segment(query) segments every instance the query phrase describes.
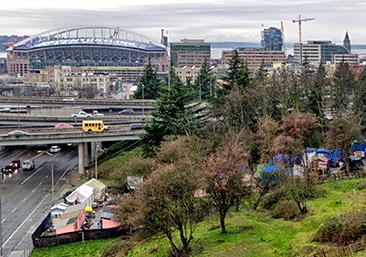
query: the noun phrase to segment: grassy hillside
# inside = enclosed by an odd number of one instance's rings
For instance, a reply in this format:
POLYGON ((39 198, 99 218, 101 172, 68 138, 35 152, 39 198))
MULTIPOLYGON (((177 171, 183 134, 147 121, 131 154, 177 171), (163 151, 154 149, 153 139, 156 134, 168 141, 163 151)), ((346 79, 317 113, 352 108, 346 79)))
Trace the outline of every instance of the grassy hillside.
MULTIPOLYGON (((303 219, 299 221, 287 221, 279 219, 272 219, 268 213, 264 212, 256 212, 248 210, 230 213, 227 223, 229 224, 228 229, 232 231, 245 226, 245 231, 236 234, 232 233, 225 235, 221 235, 219 229, 215 229, 218 222, 217 218, 214 217, 199 224, 194 234, 194 241, 192 245, 194 250, 194 256, 205 257, 221 257, 246 256, 250 257, 271 256, 306 256, 316 249, 327 246, 318 243, 312 242, 312 237, 320 225, 329 218, 353 210, 363 208, 366 200, 366 179, 354 179, 350 180, 336 181, 329 182, 322 186, 326 192, 325 196, 308 202, 309 214, 303 219)), ((169 245, 166 238, 152 240, 136 247, 130 252, 129 257, 162 257, 168 256, 169 250, 169 245)), ((360 253, 356 256, 365 256, 360 253)))
POLYGON ((111 240, 98 240, 94 241, 87 241, 83 242, 64 245, 60 246, 41 249, 34 249, 32 253, 31 257, 45 257, 43 256, 52 257, 99 257, 102 253, 107 244, 111 240))

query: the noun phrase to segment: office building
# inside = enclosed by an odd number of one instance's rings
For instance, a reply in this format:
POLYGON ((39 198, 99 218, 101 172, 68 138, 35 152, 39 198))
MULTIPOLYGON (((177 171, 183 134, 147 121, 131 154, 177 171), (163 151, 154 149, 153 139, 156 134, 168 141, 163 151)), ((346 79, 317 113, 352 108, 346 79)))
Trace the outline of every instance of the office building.
MULTIPOLYGON (((284 64, 286 61, 286 55, 284 51, 274 51, 255 48, 237 48, 239 56, 247 65, 249 69, 253 70, 257 70, 263 63, 267 69, 272 69, 274 64, 284 64)), ((233 50, 224 50, 222 53, 222 64, 228 65, 233 53, 233 50)))
POLYGON ((309 41, 305 44, 295 43, 294 46, 294 58, 295 62, 300 63, 306 61, 311 64, 316 66, 320 64, 332 63, 334 60, 334 55, 340 55, 338 54, 345 55, 350 53, 344 46, 334 44, 330 41, 309 41))
POLYGON ((190 67, 196 66, 200 68, 205 61, 210 62, 211 56, 211 47, 210 43, 205 43, 204 40, 186 39, 182 39, 181 42, 173 43, 170 44, 170 56, 172 65, 177 68, 181 68, 185 66, 190 67))
POLYGON ((280 29, 273 27, 269 27, 271 28, 264 29, 261 33, 261 47, 265 50, 278 51, 282 51, 283 49, 283 39, 282 32, 280 29))

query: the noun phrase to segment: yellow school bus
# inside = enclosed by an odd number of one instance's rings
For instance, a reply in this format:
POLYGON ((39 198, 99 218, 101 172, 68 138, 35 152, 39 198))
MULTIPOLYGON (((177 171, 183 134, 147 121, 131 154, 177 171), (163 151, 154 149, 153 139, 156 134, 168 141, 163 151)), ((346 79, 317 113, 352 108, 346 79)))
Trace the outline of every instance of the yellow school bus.
POLYGON ((102 132, 110 127, 105 125, 104 125, 103 121, 99 120, 83 120, 82 123, 82 128, 83 132, 102 132))

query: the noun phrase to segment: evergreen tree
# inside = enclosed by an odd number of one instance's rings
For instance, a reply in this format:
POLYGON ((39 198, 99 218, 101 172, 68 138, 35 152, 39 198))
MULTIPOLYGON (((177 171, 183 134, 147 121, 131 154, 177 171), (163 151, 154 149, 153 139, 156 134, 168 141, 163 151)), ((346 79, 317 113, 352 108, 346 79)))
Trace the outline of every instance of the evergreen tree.
POLYGON ((360 75, 356 85, 355 93, 353 101, 353 108, 356 115, 360 117, 361 125, 362 135, 366 136, 366 69, 363 69, 360 75))
POLYGON ((158 79, 156 71, 153 68, 151 64, 150 59, 144 70, 143 76, 141 78, 138 84, 138 86, 134 96, 136 100, 137 99, 155 99, 158 97, 161 90, 162 84, 161 80, 158 79))
POLYGON ((212 100, 215 94, 215 79, 212 71, 206 59, 205 60, 200 70, 197 78, 195 82, 195 89, 197 93, 198 91, 198 96, 199 100, 212 100))
POLYGON ((325 89, 329 87, 330 83, 327 77, 326 72, 324 67, 321 63, 317 70, 313 81, 311 85, 307 99, 308 99, 308 104, 307 111, 308 111, 314 114, 319 120, 322 126, 323 124, 324 126, 324 95, 325 89))
POLYGON ((333 111, 337 112, 348 107, 349 103, 349 96, 352 96, 353 94, 355 83, 354 76, 348 64, 343 62, 341 63, 340 63, 334 75, 334 79, 332 89, 333 102, 332 107, 333 111))
POLYGON ((226 81, 227 79, 226 87, 227 91, 230 91, 233 87, 237 86, 241 88, 241 89, 245 89, 249 86, 251 79, 251 74, 248 68, 246 63, 245 63, 240 59, 239 54, 237 49, 235 49, 230 60, 226 81))
POLYGON ((161 93, 156 104, 156 111, 152 113, 153 118, 147 124, 144 128, 146 133, 142 136, 142 141, 144 145, 144 152, 145 156, 150 156, 154 154, 156 149, 164 139, 166 136, 175 135, 190 135, 195 132, 196 126, 196 122, 192 110, 185 107, 189 104, 191 97, 189 90, 179 79, 175 77, 170 86, 164 89, 161 93))
POLYGON ((261 65, 257 71, 256 74, 256 79, 260 81, 262 81, 266 79, 268 75, 268 71, 265 64, 264 59, 262 59, 261 65))

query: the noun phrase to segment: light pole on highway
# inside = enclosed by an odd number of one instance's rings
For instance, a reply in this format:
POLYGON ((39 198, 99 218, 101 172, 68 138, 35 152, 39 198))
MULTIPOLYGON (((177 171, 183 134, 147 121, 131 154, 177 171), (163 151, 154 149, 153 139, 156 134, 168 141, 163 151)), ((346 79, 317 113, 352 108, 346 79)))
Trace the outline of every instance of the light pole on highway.
POLYGON ((143 104, 142 108, 142 112, 143 120, 145 118, 144 113, 144 109, 145 105, 144 100, 144 85, 142 82, 142 99, 143 103, 141 104, 143 104))
POLYGON ((3 255, 3 242, 2 231, 3 233, 2 228, 2 221, 1 223, 2 219, 2 201, 0 196, 0 257, 4 256, 3 255))

